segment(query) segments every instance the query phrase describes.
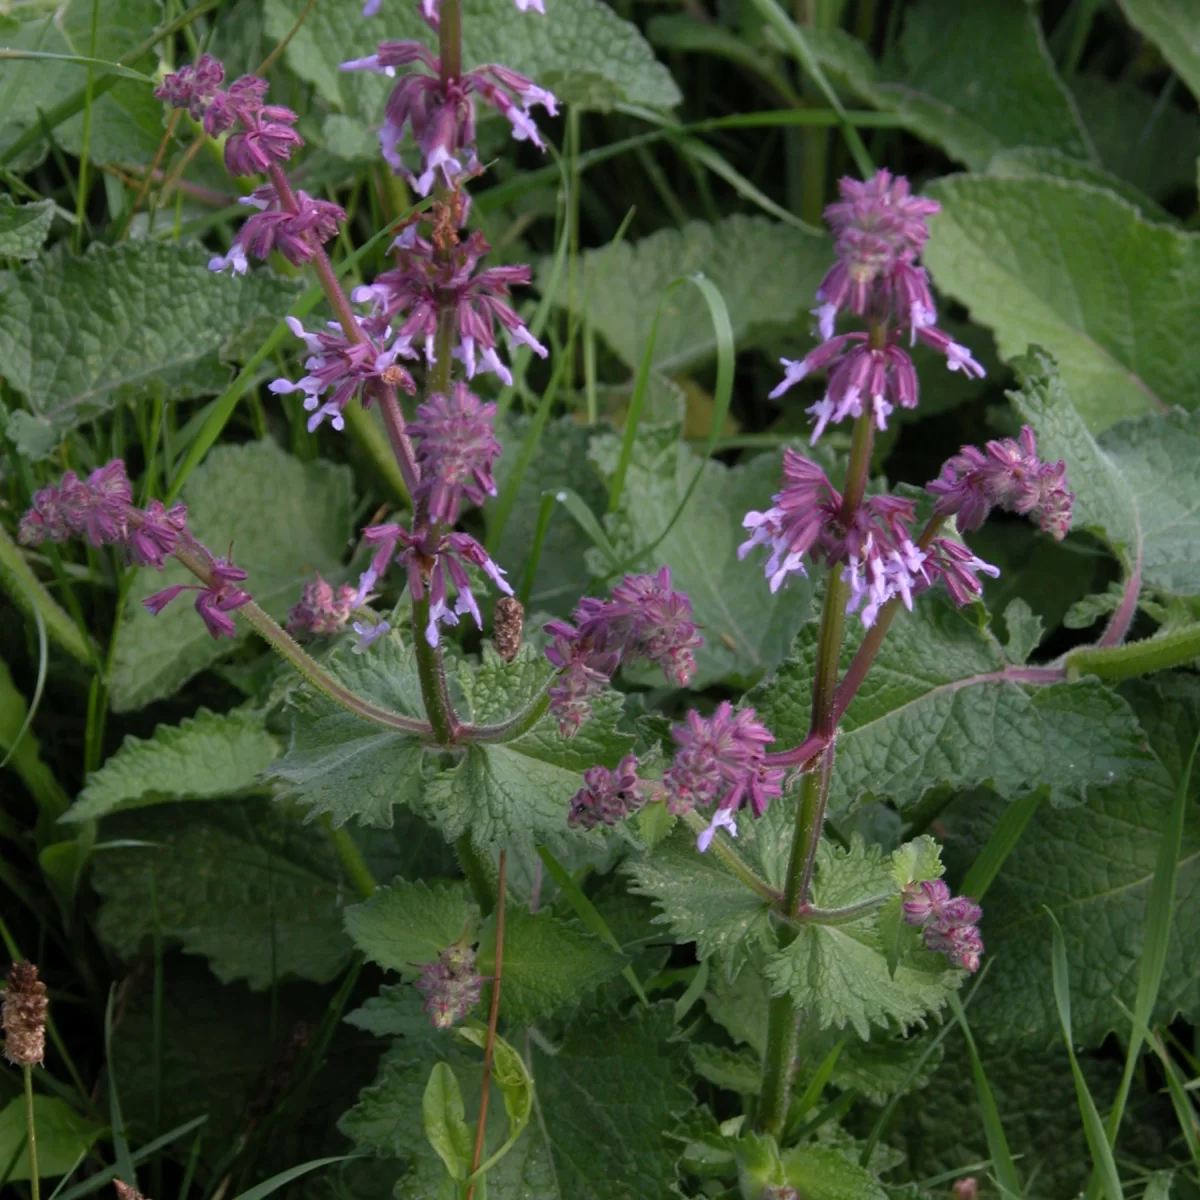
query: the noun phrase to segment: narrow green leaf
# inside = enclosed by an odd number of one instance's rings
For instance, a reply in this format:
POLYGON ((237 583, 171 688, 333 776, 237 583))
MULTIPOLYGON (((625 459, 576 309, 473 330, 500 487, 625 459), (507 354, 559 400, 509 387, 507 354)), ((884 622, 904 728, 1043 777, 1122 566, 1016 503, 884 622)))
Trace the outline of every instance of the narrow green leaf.
POLYGON ((443 1162, 453 1179, 461 1182, 468 1174, 471 1150, 471 1136, 465 1120, 465 1108, 461 1090, 453 1070, 447 1062, 436 1062, 432 1068, 422 1101, 423 1126, 427 1140, 443 1162))
POLYGON ((265 1198, 299 1178, 323 1167, 346 1161, 355 1156, 351 1155, 342 1155, 316 1159, 294 1166, 239 1194, 234 1200, 265 1200, 265 1198))
POLYGON ((982 899, 1042 801, 1042 792, 1033 791, 1012 802, 1003 812, 986 844, 976 858, 962 882, 961 893, 978 901, 982 899))

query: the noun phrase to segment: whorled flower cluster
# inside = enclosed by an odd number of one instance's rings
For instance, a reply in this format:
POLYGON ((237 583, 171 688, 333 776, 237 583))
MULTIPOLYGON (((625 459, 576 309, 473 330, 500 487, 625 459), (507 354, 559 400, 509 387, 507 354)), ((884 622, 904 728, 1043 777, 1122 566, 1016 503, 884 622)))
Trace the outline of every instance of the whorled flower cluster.
POLYGON ((718 808, 708 828, 698 837, 698 848, 705 852, 719 827, 727 829, 731 836, 738 836, 734 813, 747 805, 755 817, 761 817, 772 799, 781 796, 785 770, 769 766, 765 760, 766 748, 775 738, 757 718, 753 707, 734 711, 730 703, 723 700, 709 718, 689 710, 685 723, 672 729, 672 737, 677 747, 672 764, 663 777, 668 810, 677 815, 716 804, 718 808))
POLYGON ((816 292, 820 305, 814 311, 823 343, 801 360, 782 359, 786 377, 770 394, 775 399, 815 371, 830 370, 826 395, 808 410, 814 420, 814 444, 828 425, 868 414, 881 431, 895 408, 914 409, 918 399, 918 381, 911 359, 901 344, 906 333, 910 341, 919 339, 946 358, 949 369, 982 378, 984 370, 969 352, 936 326, 936 312, 925 270, 915 264, 929 237, 928 218, 940 211, 937 202, 910 194, 908 181, 881 170, 867 183, 844 178, 838 183, 842 200, 827 207, 825 217, 834 232, 836 261, 816 292), (834 335, 836 317, 846 311, 869 322, 869 331, 834 335))
POLYGON ((357 589, 349 585, 341 585, 335 588, 317 572, 315 578, 306 582, 299 602, 290 609, 286 629, 290 634, 307 633, 315 635, 332 635, 345 626, 354 608, 357 589))
POLYGON ((630 575, 612 589, 610 600, 584 597, 573 612, 573 624, 558 619, 544 627, 554 640, 545 653, 559 673, 549 690, 551 712, 557 717, 562 736, 572 737, 591 713, 591 701, 603 692, 620 664, 644 661, 660 666, 669 681, 680 687, 687 686, 695 670, 694 653, 703 643, 693 621, 691 604, 686 593, 673 590, 670 569, 664 566, 654 575, 630 575))
POLYGON ((584 785, 572 798, 567 818, 569 826, 589 830, 599 825, 612 826, 634 814, 648 802, 662 794, 662 785, 653 781, 641 779, 637 773, 640 764, 635 756, 627 755, 613 771, 598 765, 584 771, 584 785))
POLYGON ((143 600, 145 607, 155 614, 183 592, 196 592, 194 605, 213 638, 236 634, 230 613, 249 602, 252 597, 238 586, 248 575, 227 559, 214 556, 187 531, 186 510, 182 504, 166 509, 158 500, 151 500, 143 510, 132 503, 132 491, 123 462, 115 459, 83 479, 68 471, 58 485, 51 485, 38 491, 19 525, 19 540, 28 545, 82 538, 96 546, 114 545, 131 564, 162 569, 166 559, 182 546, 202 561, 210 577, 209 584, 173 585, 143 600))
POLYGON ((429 1015, 434 1026, 439 1029, 449 1028, 467 1016, 480 1001, 483 979, 475 970, 475 952, 469 945, 455 944, 442 952, 438 959, 424 967, 415 986, 426 999, 422 1009, 429 1015))
POLYGON ((422 197, 429 194, 439 177, 452 191, 462 179, 478 174, 480 168, 475 150, 475 95, 510 121, 515 140, 527 140, 542 150, 546 149, 530 113, 539 104, 552 116, 557 113, 557 102, 553 94, 535 85, 529 78, 498 64, 486 64, 445 81, 441 76, 441 60, 421 43, 410 41, 380 42, 374 55, 342 63, 342 70, 366 70, 392 77, 398 67, 418 65, 430 73, 415 72, 405 75, 389 95, 379 136, 382 154, 393 170, 404 177, 422 197), (397 150, 408 125, 422 155, 419 175, 409 170, 397 150))
POLYGON ((949 888, 941 879, 906 885, 902 893, 903 919, 909 925, 921 928, 924 942, 928 949, 945 954, 954 966, 972 972, 978 970, 984 948, 977 925, 982 915, 981 907, 968 898, 952 896, 949 888))

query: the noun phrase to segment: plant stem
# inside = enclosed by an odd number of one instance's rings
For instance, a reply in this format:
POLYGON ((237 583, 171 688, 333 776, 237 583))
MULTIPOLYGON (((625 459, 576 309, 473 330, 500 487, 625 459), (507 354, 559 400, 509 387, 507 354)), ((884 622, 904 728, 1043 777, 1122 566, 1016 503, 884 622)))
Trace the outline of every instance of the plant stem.
POLYGON ((469 829, 456 840, 455 849, 460 865, 471 889, 472 893, 484 916, 490 915, 496 904, 496 889, 495 880, 489 862, 476 850, 469 829))
POLYGON ((1142 571, 1141 552, 1139 548, 1137 562, 1126 581, 1121 601, 1096 645, 1106 648, 1121 645, 1136 615, 1142 584, 1142 571))
MULTIPOLYGON (((506 850, 501 850, 499 858, 499 871, 497 887, 494 969, 487 1035, 485 1047, 478 1122, 474 1147, 471 1173, 478 1171, 482 1160, 486 1139, 486 1122, 489 1103, 492 1063, 497 1031, 502 976, 505 908, 506 860, 506 850)), ((466 1200, 472 1200, 475 1190, 475 1184, 471 1182, 466 1193, 466 1200)))
POLYGON ((326 813, 322 815, 321 820, 330 842, 350 880, 361 898, 367 901, 374 893, 378 885, 369 867, 359 848, 344 827, 335 827, 330 816, 326 813))
POLYGON ((436 741, 445 746, 454 745, 459 731, 455 715, 449 697, 440 645, 431 645, 425 633, 429 625, 430 605, 428 581, 421 600, 414 599, 412 607, 412 626, 419 681, 423 698, 436 741))
POLYGON ((523 710, 502 722, 480 726, 464 725, 460 727, 459 738, 462 742, 477 743, 511 742, 529 731, 542 719, 549 707, 549 696, 543 691, 523 710))
MULTIPOLYGON (((764 1056, 764 1088, 760 1099, 759 1124, 765 1133, 778 1138, 784 1129, 790 1101, 793 1067, 796 1049, 799 1015, 794 1008, 789 994, 772 999, 769 1003, 767 1040, 764 1056)), ((789 942, 794 939, 794 931, 790 931, 789 942)), ((787 930, 781 930, 781 939, 787 930)))
MULTIPOLYGON (((715 854, 739 880, 765 900, 772 904, 778 904, 781 899, 780 894, 754 872, 726 839, 719 836, 714 838, 708 851, 715 854)), ((697 835, 706 828, 706 822, 698 812, 693 811, 686 814, 684 818, 690 829, 697 835)))
POLYGON ((461 0, 442 0, 440 11, 439 40, 439 54, 441 70, 441 79, 444 84, 458 78, 462 71, 461 32, 461 0))
POLYGON ((30 1167, 30 1183, 32 1200, 40 1200, 40 1186, 36 1138, 36 1129, 32 1075, 32 1064, 26 1063, 23 1067, 27 1133, 27 1149, 30 1167))
POLYGON ((805 775, 800 807, 797 814, 796 829, 799 841, 794 842, 784 900, 785 912, 795 916, 807 902, 815 865, 815 860, 824 822, 831 782, 835 745, 831 742, 823 753, 819 768, 805 775), (803 857, 802 862, 796 858, 797 845, 802 846, 803 857), (798 875, 793 872, 794 867, 800 867, 798 875))

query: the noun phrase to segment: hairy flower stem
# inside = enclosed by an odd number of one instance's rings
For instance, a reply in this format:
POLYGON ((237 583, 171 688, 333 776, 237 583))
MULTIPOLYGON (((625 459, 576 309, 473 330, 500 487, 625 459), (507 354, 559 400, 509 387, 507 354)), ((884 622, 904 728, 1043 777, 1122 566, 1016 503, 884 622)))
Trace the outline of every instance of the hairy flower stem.
POLYGON ((439 40, 439 54, 441 69, 441 81, 445 84, 459 77, 462 71, 461 28, 462 23, 461 0, 442 0, 440 11, 439 40))
POLYGON ((30 1172, 30 1185, 32 1200, 40 1200, 40 1185, 37 1152, 36 1129, 33 1086, 32 1081, 32 1063, 24 1063, 23 1068, 25 1106, 27 1133, 27 1149, 30 1172))
POLYGON ((326 813, 322 815, 321 822, 332 847, 337 855, 347 875, 361 899, 366 901, 373 895, 377 887, 377 883, 363 855, 345 827, 335 827, 330 816, 326 813))
MULTIPOLYGON (((502 975, 504 940, 506 869, 506 850, 501 850, 499 857, 496 910, 496 927, 493 977, 487 1036, 485 1045, 478 1121, 474 1146, 471 1172, 473 1176, 479 1169, 486 1141, 486 1124, 489 1102, 492 1064, 497 1031, 502 975)), ((467 1188, 466 1200, 472 1200, 476 1186, 473 1181, 467 1188)))
MULTIPOLYGON (((771 904, 778 904, 781 899, 780 894, 771 888, 769 884, 757 875, 753 870, 741 857, 730 843, 725 838, 714 838, 709 852, 715 854, 734 875, 749 888, 771 904)), ((693 833, 698 835, 706 828, 707 823, 701 814, 694 810, 687 813, 683 818, 693 833)))
MULTIPOLYGON (((764 1085, 759 1104, 758 1123, 763 1132, 778 1139, 783 1133, 789 1109, 799 1021, 799 1014, 794 1007, 790 995, 785 995, 769 1001, 767 1039, 764 1056, 764 1085)), ((795 930, 781 930, 781 939, 785 934, 789 943, 794 940, 795 930)))

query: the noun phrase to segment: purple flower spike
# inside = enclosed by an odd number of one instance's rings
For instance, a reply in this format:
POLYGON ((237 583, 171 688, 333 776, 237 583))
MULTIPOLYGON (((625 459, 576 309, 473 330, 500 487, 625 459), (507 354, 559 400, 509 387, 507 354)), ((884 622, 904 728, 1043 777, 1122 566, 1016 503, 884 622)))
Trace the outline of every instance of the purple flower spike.
POLYGON ((305 584, 300 601, 289 610, 287 631, 293 635, 303 632, 319 635, 327 635, 335 633, 345 625, 354 606, 356 589, 348 585, 342 585, 336 589, 317 572, 314 578, 305 584))
POLYGON ((492 465, 502 450, 492 428, 497 405, 482 402, 462 382, 455 382, 449 396, 435 394, 417 409, 416 420, 409 424, 409 433, 418 440, 417 455, 422 477, 416 498, 427 503, 431 519, 437 523, 451 525, 457 522, 460 504, 464 496, 476 505, 482 505, 487 497, 497 495, 492 465))
POLYGON ((461 1020, 479 1003, 483 979, 475 972, 475 951, 468 946, 457 944, 446 949, 435 962, 425 965, 415 986, 425 998, 424 1010, 438 1029, 449 1028, 461 1020))
POLYGON ((765 766, 765 749, 775 738, 758 720, 752 707, 735 712, 725 700, 708 719, 693 710, 688 712, 686 724, 672 729, 672 736, 678 747, 671 767, 664 776, 668 808, 677 815, 715 803, 731 812, 747 803, 757 818, 765 812, 771 799, 781 795, 784 770, 765 766))
POLYGON ((179 71, 165 76, 162 83, 154 92, 155 97, 175 108, 187 108, 192 119, 199 121, 219 90, 224 78, 224 66, 210 55, 203 55, 194 64, 182 66, 179 71))
POLYGON ((948 886, 940 880, 909 884, 901 891, 904 920, 907 924, 922 928, 924 942, 928 949, 945 954, 954 966, 972 972, 978 970, 984 949, 977 925, 982 916, 981 907, 967 897, 952 897, 948 886))
POLYGON ((558 719, 561 736, 568 738, 573 737, 591 714, 591 702, 606 690, 621 661, 619 652, 590 644, 581 639, 577 629, 565 621, 555 620, 544 628, 555 639, 546 651, 546 657, 560 671, 548 692, 551 713, 558 719))
POLYGON ((1045 463, 1038 458, 1034 433, 1029 426, 1023 426, 1019 439, 1006 439, 988 442, 985 451, 967 445, 945 464, 938 479, 926 485, 926 490, 938 497, 934 512, 941 516, 956 514, 958 528, 963 531, 978 530, 993 506, 1025 515, 1037 522, 1042 530, 1060 540, 1069 532, 1074 494, 1067 489, 1065 462, 1045 463))
POLYGON ((635 756, 628 754, 614 771, 598 766, 584 771, 584 785, 572 799, 567 820, 569 826, 590 830, 600 824, 614 826, 637 811, 661 789, 659 785, 639 779, 637 772, 639 764, 635 756))
POLYGON ((38 545, 44 541, 63 542, 72 537, 85 537, 92 545, 101 546, 120 543, 126 537, 130 518, 132 492, 123 462, 114 460, 90 474, 86 481, 80 480, 74 472, 67 472, 59 484, 43 488, 34 495, 31 510, 21 519, 18 537, 23 544, 38 545))
POLYGON ((213 638, 234 637, 236 632, 234 622, 228 614, 251 601, 252 597, 236 585, 247 579, 247 573, 224 558, 216 558, 209 563, 213 581, 211 586, 197 585, 173 585, 146 598, 142 603, 152 614, 157 615, 172 601, 184 592, 196 592, 194 606, 213 638))
POLYGON ((212 258, 207 266, 214 271, 230 270, 240 275, 248 268, 247 252, 264 261, 276 249, 294 266, 302 266, 312 261, 318 247, 336 235, 339 223, 345 220, 345 212, 340 206, 327 201, 314 199, 301 189, 294 193, 296 210, 285 209, 274 187, 266 184, 238 202, 260 210, 246 220, 227 255, 212 258))

